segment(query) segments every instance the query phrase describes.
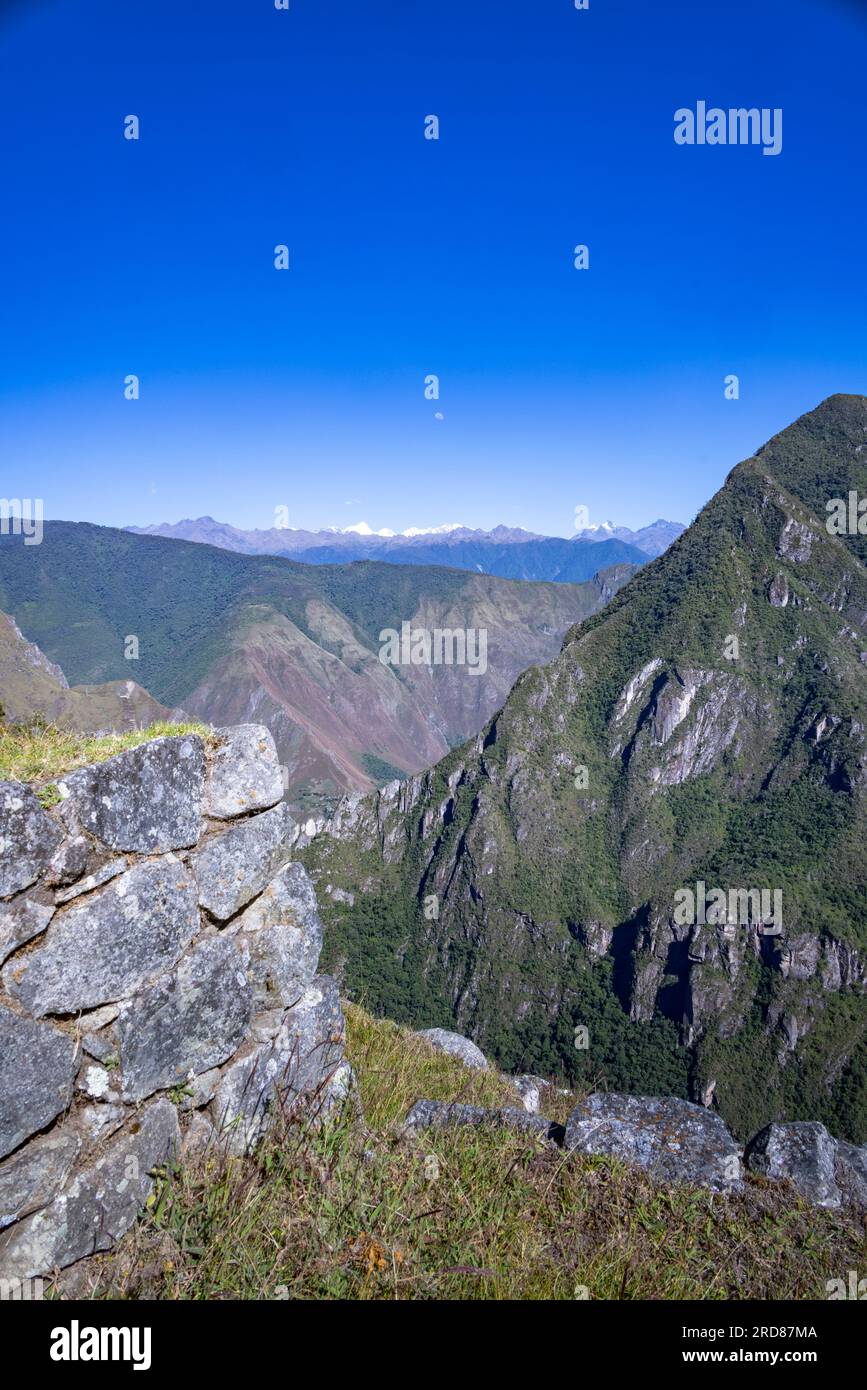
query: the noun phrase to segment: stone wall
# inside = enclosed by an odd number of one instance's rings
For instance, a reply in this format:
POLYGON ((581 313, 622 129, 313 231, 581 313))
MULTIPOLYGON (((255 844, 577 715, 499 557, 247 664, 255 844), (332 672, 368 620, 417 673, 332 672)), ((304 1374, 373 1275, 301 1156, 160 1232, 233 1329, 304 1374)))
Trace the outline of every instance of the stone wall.
POLYGON ((242 725, 206 741, 195 735, 161 738, 66 775, 46 798, 24 783, 0 782, 0 1278, 30 1279, 110 1246, 129 1228, 154 1186, 154 1171, 188 1147, 211 1142, 243 1154, 259 1140, 276 1109, 312 1092, 325 1105, 346 1090, 350 1074, 343 1058, 344 1023, 334 981, 316 974, 323 932, 307 871, 290 857, 299 832, 282 801, 282 777, 272 737, 263 726, 242 725))

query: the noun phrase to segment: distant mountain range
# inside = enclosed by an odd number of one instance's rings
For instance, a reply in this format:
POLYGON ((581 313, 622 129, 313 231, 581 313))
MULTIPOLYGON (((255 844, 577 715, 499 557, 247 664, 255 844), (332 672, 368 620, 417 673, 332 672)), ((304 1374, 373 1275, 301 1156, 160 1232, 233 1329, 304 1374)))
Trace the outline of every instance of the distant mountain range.
POLYGON ((430 528, 410 528, 399 535, 387 530, 373 531, 364 521, 343 529, 331 528, 315 532, 277 527, 266 530, 243 530, 206 516, 170 524, 125 528, 133 533, 208 544, 241 553, 277 555, 311 564, 345 563, 364 559, 396 564, 447 566, 507 578, 574 583, 585 582, 602 568, 623 564, 640 565, 661 553, 684 529, 680 523, 659 520, 637 532, 605 522, 598 528, 591 527, 570 539, 543 536, 521 529, 501 525, 488 532, 454 523, 430 528))
MULTIPOLYGON (((631 564, 608 569, 583 584, 533 584, 429 566, 398 566, 374 563, 310 566, 280 557, 231 553, 225 549, 77 523, 47 522, 41 546, 24 546, 16 535, 0 536, 0 608, 13 616, 26 637, 73 682, 128 682, 132 674, 162 704, 216 724, 263 721, 275 736, 292 802, 299 809, 320 810, 346 790, 363 790, 430 765, 485 724, 523 669, 555 656, 567 629, 602 606, 636 570, 631 564), (486 630, 486 670, 473 675, 466 665, 386 665, 379 659, 381 630, 401 628, 406 621, 413 630, 486 630), (126 638, 138 639, 138 659, 125 659, 126 638)), ((64 675, 53 669, 57 701, 64 675)), ((20 685, 22 659, 18 652, 15 681, 20 685)), ((601 561, 605 547, 589 546, 601 561)))

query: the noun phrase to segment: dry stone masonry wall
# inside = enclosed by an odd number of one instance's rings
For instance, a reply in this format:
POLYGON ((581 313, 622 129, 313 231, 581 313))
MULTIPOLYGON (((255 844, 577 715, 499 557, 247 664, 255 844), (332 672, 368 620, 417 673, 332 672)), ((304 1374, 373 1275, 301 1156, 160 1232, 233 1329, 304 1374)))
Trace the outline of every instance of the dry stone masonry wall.
POLYGON ((217 731, 216 741, 194 735, 160 738, 69 774, 56 784, 59 801, 47 807, 26 783, 0 782, 0 1279, 31 1279, 110 1246, 129 1228, 153 1188, 154 1172, 189 1146, 211 1141, 243 1154, 259 1141, 276 1109, 311 1093, 325 1106, 346 1091, 350 1075, 343 1057, 344 1022, 334 981, 316 974, 323 932, 307 871, 290 857, 299 832, 282 801, 282 776, 271 734, 260 725, 217 731))

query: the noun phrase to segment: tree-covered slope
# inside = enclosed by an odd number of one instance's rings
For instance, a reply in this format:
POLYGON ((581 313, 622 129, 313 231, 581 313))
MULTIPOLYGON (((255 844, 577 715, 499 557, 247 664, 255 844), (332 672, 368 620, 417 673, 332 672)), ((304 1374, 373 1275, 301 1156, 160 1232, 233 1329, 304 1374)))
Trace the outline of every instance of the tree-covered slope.
POLYGON ((457 1024, 510 1069, 558 1070, 574 1082, 600 1080, 638 1091, 677 1091, 715 1104, 742 1134, 777 1115, 819 1119, 862 1142, 867 1135, 867 869, 864 856, 867 704, 867 583, 860 537, 830 535, 825 502, 852 490, 867 496, 867 398, 834 396, 739 465, 686 533, 664 555, 637 573, 604 610, 571 631, 554 663, 525 673, 483 733, 426 774, 367 799, 352 798, 308 855, 333 903, 329 950, 333 962, 371 1006, 406 1021, 457 1024), (685 922, 679 906, 699 882, 711 889, 764 891, 782 903, 782 933, 759 932, 754 921, 685 922))

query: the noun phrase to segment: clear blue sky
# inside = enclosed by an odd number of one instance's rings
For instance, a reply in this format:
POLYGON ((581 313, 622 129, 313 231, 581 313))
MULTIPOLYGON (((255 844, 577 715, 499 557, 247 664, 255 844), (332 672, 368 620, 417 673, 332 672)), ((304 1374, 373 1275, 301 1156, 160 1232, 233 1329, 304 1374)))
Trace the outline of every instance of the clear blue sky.
POLYGON ((4 496, 43 496, 47 516, 123 525, 207 514, 245 526, 270 526, 276 505, 288 505, 290 525, 517 524, 568 536, 576 504, 630 526, 665 516, 688 521, 737 460, 832 391, 867 391, 867 10, 842 0, 592 1, 585 13, 566 0, 295 0, 287 14, 267 0, 21 0, 0 10, 0 267, 0 452, 4 496), (768 158, 756 147, 677 147, 673 111, 701 99, 722 106, 783 107, 783 153, 768 158), (441 376, 441 401, 423 399, 425 374, 441 376), (126 374, 141 376, 142 399, 122 399, 126 374), (290 245, 291 270, 273 270, 275 244, 290 245), (590 271, 573 269, 572 247, 590 245, 590 271), (723 399, 725 374, 740 375, 741 400, 723 399), (141 140, 123 139, 123 117, 140 116, 141 140), (441 140, 423 139, 423 117, 440 116, 441 140))

